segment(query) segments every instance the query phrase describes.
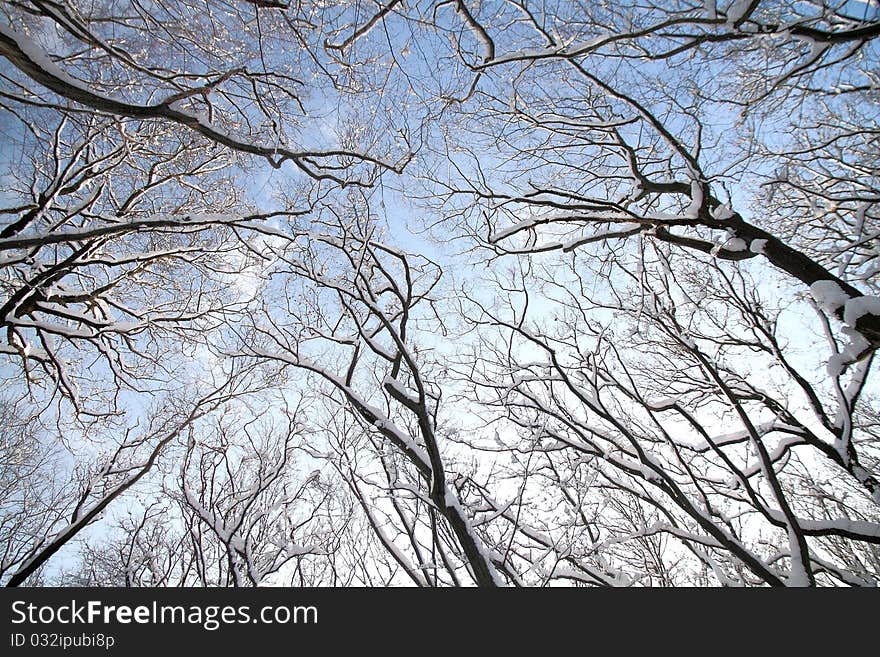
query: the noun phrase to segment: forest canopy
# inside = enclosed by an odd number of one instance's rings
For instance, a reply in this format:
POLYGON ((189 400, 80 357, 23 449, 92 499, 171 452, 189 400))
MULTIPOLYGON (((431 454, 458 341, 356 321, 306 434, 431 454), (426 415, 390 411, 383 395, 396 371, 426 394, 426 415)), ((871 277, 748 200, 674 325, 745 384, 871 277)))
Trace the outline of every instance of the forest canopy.
POLYGON ((874 359, 880 340, 880 9, 875 0, 355 0, 3 0, 0 8, 0 584, 22 585, 153 586, 877 586, 880 581, 880 392, 874 359))

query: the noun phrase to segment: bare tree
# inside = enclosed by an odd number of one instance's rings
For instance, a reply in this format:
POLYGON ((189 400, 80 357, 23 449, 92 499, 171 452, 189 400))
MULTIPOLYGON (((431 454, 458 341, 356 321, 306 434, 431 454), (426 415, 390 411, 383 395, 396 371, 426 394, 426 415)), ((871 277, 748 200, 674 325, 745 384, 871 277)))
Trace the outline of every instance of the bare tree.
MULTIPOLYGON (((481 409, 497 408, 506 422, 484 411, 492 422, 513 423, 500 437, 474 443, 477 449, 511 454, 511 471, 526 492, 534 488, 572 508, 568 521, 555 528, 554 553, 561 561, 582 557, 582 581, 596 580, 600 564, 617 562, 630 581, 659 576, 687 578, 703 564, 720 584, 815 583, 818 576, 848 584, 875 583, 877 574, 828 557, 825 544, 829 538, 869 555, 876 549, 877 533, 875 461, 876 442, 852 414, 871 362, 865 362, 846 388, 835 395, 820 377, 818 384, 802 358, 780 343, 781 311, 764 301, 747 275, 733 269, 646 247, 644 268, 593 294, 577 258, 562 273, 556 267, 529 273, 544 280, 539 312, 531 285, 522 278, 506 283, 511 292, 505 304, 490 308, 474 297, 479 313, 469 312, 485 337, 479 344, 481 368, 459 367, 481 409), (657 557, 660 568, 633 568, 631 546, 653 536, 666 536, 675 545, 657 557), (584 466, 593 474, 585 482, 576 472, 584 466), (705 279, 705 267, 712 267, 712 279, 705 279), (621 513, 620 494, 629 500, 621 513), (584 515, 584 507, 603 510, 584 515)), ((523 529, 521 541, 532 538, 523 529)))
POLYGON ((95 422, 82 427, 82 436, 72 435, 73 424, 66 425, 67 432, 52 436, 55 442, 65 445, 73 460, 73 466, 60 471, 69 473, 67 482, 54 468, 35 468, 16 486, 26 491, 28 486, 44 490, 42 496, 53 493, 53 478, 61 478, 61 489, 37 516, 31 517, 26 507, 10 509, 3 521, 10 524, 17 518, 27 519, 27 524, 38 523, 38 532, 19 527, 10 537, 9 550, 16 556, 3 566, 10 573, 4 584, 11 587, 22 584, 52 557, 104 514, 108 506, 120 499, 154 469, 157 462, 170 445, 199 418, 215 410, 231 399, 256 389, 242 373, 234 373, 203 395, 189 399, 180 391, 174 391, 181 397, 161 399, 162 406, 147 410, 145 426, 140 427, 136 419, 124 429, 120 437, 101 435, 101 430, 118 429, 118 424, 105 426, 95 422), (97 452, 85 448, 92 440, 97 443, 97 452))
MULTIPOLYGON (((313 43, 323 32, 323 18, 315 8, 287 13, 282 5, 242 2, 229 8, 182 2, 147 8, 138 3, 121 12, 114 3, 96 3, 87 8, 63 2, 6 2, 0 10, 0 51, 6 64, 0 74, 3 127, 14 149, 4 153, 3 225, 0 234, 4 376, 32 434, 38 419, 55 427, 45 453, 64 452, 57 491, 38 447, 22 452, 18 438, 8 445, 14 467, 28 475, 17 480, 3 518, 12 535, 2 569, 9 585, 22 584, 126 492, 152 478, 158 462, 197 419, 226 405, 230 397, 262 390, 259 384, 224 361, 223 345, 259 286, 250 275, 265 226, 303 216, 332 185, 372 185, 381 171, 398 169, 409 155, 404 138, 380 136, 361 154, 323 130, 323 106, 342 84, 313 43), (283 210, 256 211, 251 192, 239 181, 258 163, 277 169, 290 162, 295 169, 283 210), (14 504, 42 487, 43 511, 14 504), (310 99, 319 111, 308 114, 310 99)), ((277 480, 260 470, 257 493, 264 497, 277 480)), ((278 567, 254 557, 261 577, 278 567)))
POLYGON ((302 472, 305 464, 298 463, 294 453, 303 451, 302 408, 286 408, 287 427, 260 426, 257 420, 243 421, 241 417, 219 417, 212 431, 199 440, 193 431, 189 436, 185 456, 180 467, 180 493, 175 495, 183 508, 183 518, 197 555, 195 562, 202 584, 238 585, 259 585, 283 568, 299 570, 299 561, 331 551, 324 543, 334 535, 324 516, 332 490, 321 485, 320 469, 302 472))
POLYGON ((279 257, 271 275, 287 275, 287 306, 268 307, 264 321, 255 323, 247 354, 311 372, 329 386, 328 393, 345 403, 357 419, 356 430, 367 435, 374 452, 368 476, 357 463, 351 447, 340 448, 334 463, 362 506, 375 533, 412 580, 419 585, 433 584, 436 570, 443 569, 456 584, 464 566, 477 584, 491 586, 501 583, 491 555, 448 478, 442 447, 443 428, 436 417, 442 393, 423 372, 419 345, 409 337, 426 312, 430 321, 443 323, 431 309, 431 295, 441 271, 425 257, 413 257, 383 242, 365 195, 349 194, 350 208, 342 213, 331 206, 321 224, 313 220, 308 241, 291 241, 279 257), (385 481, 392 509, 380 510, 365 490, 374 475, 385 481), (407 556, 394 546, 397 533, 405 538, 413 555, 407 556), (317 358, 326 351, 331 360, 325 363, 317 358), (389 524, 394 527, 395 536, 388 536, 389 524))
POLYGON ((440 157, 452 159, 451 176, 435 179, 431 192, 445 198, 445 211, 465 224, 475 237, 501 254, 566 252, 641 235, 729 260, 763 259, 827 301, 829 289, 839 294, 826 307, 837 320, 854 324, 846 362, 854 362, 877 347, 877 315, 863 311, 873 301, 854 302, 847 317, 844 301, 871 295, 864 268, 876 218, 872 205, 876 196, 874 74, 862 53, 876 52, 877 18, 849 16, 846 10, 822 2, 795 10, 776 3, 731 3, 725 10, 712 3, 651 3, 596 9, 582 18, 574 7, 562 2, 537 18, 523 4, 498 3, 474 19, 471 40, 479 45, 482 58, 460 43, 459 54, 484 80, 459 107, 460 130, 447 132, 440 157), (787 211, 792 202, 801 209, 795 218, 787 211), (760 85, 742 81, 760 76, 760 85))
MULTIPOLYGON (((609 545, 635 544, 649 536, 666 535, 686 549, 668 550, 664 562, 697 573, 700 562, 723 584, 873 583, 877 575, 838 552, 842 562, 827 557, 826 544, 844 542, 868 564, 876 543, 878 490, 874 439, 856 420, 870 400, 873 353, 878 345, 874 268, 876 228, 876 73, 867 62, 876 59, 878 24, 875 9, 864 7, 864 16, 825 2, 794 8, 778 3, 629 3, 585 9, 565 2, 531 8, 528 3, 498 2, 470 9, 457 5, 463 35, 452 48, 475 73, 474 83, 448 110, 456 122, 432 143, 436 156, 427 158, 424 199, 440 236, 466 238, 497 273, 511 260, 512 275, 487 275, 491 292, 463 288, 471 302, 462 313, 484 336, 457 367, 488 427, 501 416, 514 424, 513 437, 467 441, 481 450, 509 455, 512 481, 518 481, 517 514, 505 516, 508 502, 491 503, 511 522, 511 552, 551 573, 547 560, 581 555, 577 579, 591 583, 609 583, 622 562, 628 565, 628 581, 655 577, 662 571, 644 562, 642 573, 609 545), (606 490, 612 519, 587 515, 549 531, 545 502, 527 502, 530 492, 549 489, 561 503, 583 510, 591 491, 606 490), (589 463, 597 480, 570 488, 573 464, 589 463), (801 352, 827 340, 831 352, 824 367, 801 352), (634 499, 640 501, 638 529, 629 532, 634 499), (820 313, 802 305, 805 291, 820 313), (773 540, 759 529, 762 522, 773 528, 773 540)), ((450 26, 437 18, 438 33, 450 26)))

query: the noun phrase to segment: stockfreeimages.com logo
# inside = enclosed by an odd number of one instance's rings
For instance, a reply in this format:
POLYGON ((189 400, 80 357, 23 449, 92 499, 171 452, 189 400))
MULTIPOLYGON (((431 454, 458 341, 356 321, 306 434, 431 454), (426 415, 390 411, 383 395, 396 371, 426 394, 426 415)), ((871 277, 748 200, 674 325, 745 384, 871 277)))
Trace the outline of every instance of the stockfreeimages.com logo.
POLYGON ((12 624, 44 625, 49 624, 78 624, 87 625, 99 623, 110 624, 160 624, 198 625, 209 631, 215 631, 223 625, 260 623, 265 624, 318 624, 318 609, 313 606, 268 605, 255 610, 249 605, 234 606, 230 605, 161 605, 155 601, 148 605, 109 605, 95 599, 81 604, 74 600, 67 604, 55 605, 51 604, 39 605, 22 601, 12 602, 12 624))

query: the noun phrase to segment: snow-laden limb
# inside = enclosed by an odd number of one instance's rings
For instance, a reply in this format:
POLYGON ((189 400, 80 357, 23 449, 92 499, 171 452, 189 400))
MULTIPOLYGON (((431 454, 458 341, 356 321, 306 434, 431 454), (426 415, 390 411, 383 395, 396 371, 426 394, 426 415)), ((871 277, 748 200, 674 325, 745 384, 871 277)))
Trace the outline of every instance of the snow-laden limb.
POLYGON ((712 209, 710 213, 713 219, 717 221, 725 221, 734 217, 735 213, 732 208, 730 202, 725 202, 712 209))
POLYGON ((371 500, 367 499, 354 480, 349 480, 357 498, 366 516, 370 526, 384 548, 401 567, 417 586, 428 587, 428 581, 422 573, 420 568, 414 565, 403 551, 399 549, 394 540, 388 537, 381 523, 376 517, 371 500))
POLYGON ((394 10, 396 6, 400 4, 402 0, 390 0, 359 27, 353 30, 352 34, 339 43, 332 43, 325 39, 325 47, 329 49, 343 51, 354 43, 359 39, 367 36, 376 25, 381 22, 384 17, 394 10))
POLYGON ((456 528, 457 533, 463 531, 470 539, 478 553, 481 561, 485 564, 492 585, 498 587, 505 586, 505 582, 494 565, 496 558, 486 545, 483 538, 477 534, 471 522, 458 497, 448 486, 443 492, 443 506, 453 514, 455 520, 452 525, 456 528), (459 524, 462 529, 458 529, 459 524))
POLYGON ((830 280, 821 280, 813 283, 810 287, 811 294, 818 305, 825 311, 830 314, 836 314, 850 300, 850 296, 845 292, 837 282, 830 280))
POLYGON ((842 320, 845 325, 841 330, 846 342, 841 349, 837 349, 836 341, 831 337, 830 330, 826 325, 826 333, 834 351, 827 364, 828 375, 837 380, 849 366, 872 354, 877 346, 873 340, 873 325, 880 316, 880 298, 867 295, 849 296, 836 281, 822 280, 811 285, 811 294, 817 305, 826 315, 842 320))
MULTIPOLYGON (((748 429, 744 428, 722 434, 716 435, 702 440, 690 448, 699 451, 705 452, 715 448, 742 443, 748 441, 750 434, 748 429)), ((778 428, 783 428, 785 425, 776 420, 763 423, 755 426, 756 431, 761 435, 769 433, 778 428)))
POLYGON ((768 240, 760 239, 755 239, 750 242, 749 247, 749 251, 756 254, 763 254, 768 240))
POLYGON ((496 50, 494 42, 482 25, 474 16, 467 4, 466 0, 454 0, 451 3, 455 12, 461 16, 463 21, 471 33, 481 45, 484 55, 484 61, 490 61, 494 59, 496 50))
POLYGON ((743 252, 747 250, 748 245, 746 241, 736 236, 735 232, 728 230, 726 233, 724 238, 718 242, 716 246, 711 250, 710 254, 716 256, 723 251, 727 253, 743 252))
POLYGON ((129 233, 148 230, 172 229, 183 232, 195 231, 201 228, 216 226, 240 226, 253 229, 257 227, 256 217, 228 214, 199 213, 198 214, 154 216, 133 218, 103 217, 96 217, 99 221, 98 225, 51 230, 46 232, 30 231, 11 237, 0 239, 0 251, 24 249, 103 238, 123 236, 129 233))
POLYGON ((756 0, 733 0, 727 8, 725 14, 727 25, 732 28, 737 27, 745 20, 747 19, 759 4, 756 0))
POLYGON ((850 298, 844 301, 843 319, 844 323, 853 328, 857 328, 859 321, 866 316, 880 316, 880 297, 872 296, 860 296, 862 297, 850 298))
POLYGON ((699 217, 705 203, 704 192, 704 185, 700 180, 693 179, 690 184, 690 201, 687 207, 684 211, 683 216, 688 219, 695 219, 699 217))

